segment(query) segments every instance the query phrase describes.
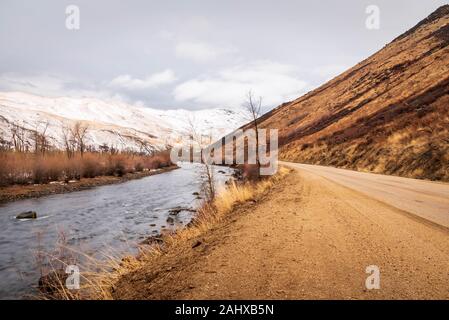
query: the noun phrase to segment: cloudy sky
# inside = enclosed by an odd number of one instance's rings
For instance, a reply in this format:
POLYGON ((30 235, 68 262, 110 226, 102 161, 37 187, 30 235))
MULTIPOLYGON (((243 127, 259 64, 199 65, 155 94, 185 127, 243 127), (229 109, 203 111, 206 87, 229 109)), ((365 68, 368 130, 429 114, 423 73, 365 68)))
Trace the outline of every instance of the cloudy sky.
MULTIPOLYGON (((0 0, 0 91, 21 91, 51 96, 96 97, 106 99, 118 99, 129 103, 163 109, 180 108, 193 109, 240 106, 246 92, 250 90, 263 97, 265 107, 269 108, 297 97, 372 54, 447 1, 429 0, 344 0, 340 1, 260 0, 192 0, 188 1, 100 0, 71 1, 59 0, 0 0), (66 8, 70 5, 75 5, 80 9, 79 30, 68 30, 66 8), (379 29, 368 29, 365 22, 372 12, 365 13, 370 4, 379 7, 379 29)), ((74 26, 71 14, 68 25, 74 26)))

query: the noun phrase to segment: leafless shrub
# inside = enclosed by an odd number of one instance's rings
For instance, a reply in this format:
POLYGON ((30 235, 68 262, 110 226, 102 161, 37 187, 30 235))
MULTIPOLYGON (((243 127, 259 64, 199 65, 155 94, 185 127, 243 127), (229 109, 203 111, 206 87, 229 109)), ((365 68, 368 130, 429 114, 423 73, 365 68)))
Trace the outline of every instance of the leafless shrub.
POLYGON ((261 168, 259 153, 259 140, 258 119, 261 114, 262 98, 263 97, 255 98, 251 90, 247 94, 247 100, 244 106, 250 115, 250 120, 254 128, 256 137, 256 160, 257 172, 252 172, 254 177, 258 179, 260 178, 260 166, 261 168))

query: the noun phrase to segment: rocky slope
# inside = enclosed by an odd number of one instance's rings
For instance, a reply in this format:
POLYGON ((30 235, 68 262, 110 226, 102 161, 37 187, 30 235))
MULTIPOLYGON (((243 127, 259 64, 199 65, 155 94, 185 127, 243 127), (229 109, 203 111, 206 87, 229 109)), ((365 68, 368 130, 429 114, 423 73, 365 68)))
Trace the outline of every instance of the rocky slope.
POLYGON ((268 128, 279 128, 280 144, 280 158, 290 161, 325 165, 418 178, 449 181, 449 5, 441 7, 413 28, 400 36, 373 55, 322 86, 295 100, 284 104, 261 117, 261 126, 268 128))
MULTIPOLYGON (((160 110, 140 107, 118 102, 108 102, 97 99, 60 97, 56 98, 44 97, 18 92, 0 93, 0 137, 5 141, 11 141, 11 128, 16 125, 26 129, 26 136, 31 136, 34 129, 41 133, 48 126, 46 133, 53 146, 62 147, 62 135, 63 127, 72 127, 76 121, 88 126, 88 144, 95 147, 105 144, 120 149, 131 149, 135 151, 163 148, 167 144, 175 144, 181 136, 185 136, 190 129, 190 122, 195 126, 195 130, 206 135, 211 134, 216 137, 226 134, 248 121, 246 113, 240 110, 222 109, 208 109, 195 111, 179 110, 160 110)), ((31 147, 32 142, 28 141, 31 147)))

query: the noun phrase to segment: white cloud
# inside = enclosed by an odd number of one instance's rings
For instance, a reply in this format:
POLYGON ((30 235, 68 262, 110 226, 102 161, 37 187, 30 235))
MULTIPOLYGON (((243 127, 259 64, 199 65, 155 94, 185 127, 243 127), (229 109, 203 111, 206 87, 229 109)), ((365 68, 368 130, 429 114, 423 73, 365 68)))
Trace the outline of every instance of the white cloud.
POLYGON ((122 88, 130 90, 138 90, 154 88, 158 87, 162 85, 173 83, 177 79, 173 71, 169 69, 162 72, 153 74, 142 79, 134 78, 129 75, 121 75, 117 77, 110 81, 109 85, 113 87, 122 88))
POLYGON ((207 62, 215 60, 220 56, 226 54, 231 54, 237 51, 235 48, 228 46, 215 46, 202 42, 194 42, 184 41, 177 44, 175 48, 175 53, 178 58, 188 59, 197 62, 207 62))
POLYGON ((33 93, 45 92, 46 93, 59 93, 63 89, 64 83, 59 77, 52 75, 23 75, 15 73, 4 73, 0 75, 0 89, 7 91, 23 91, 33 93))
POLYGON ((263 102, 265 106, 274 106, 286 101, 299 97, 303 93, 307 83, 297 77, 297 70, 294 66, 267 61, 259 61, 249 64, 236 66, 231 68, 225 69, 212 76, 205 76, 189 80, 177 86, 174 91, 175 100, 183 102, 190 101, 206 106, 220 106, 237 107, 241 105, 248 91, 251 90, 257 95, 263 97, 263 102))
POLYGON ((161 30, 157 32, 156 32, 155 36, 157 39, 166 40, 171 40, 175 37, 175 33, 172 32, 168 30, 163 29, 165 30, 161 30))
POLYGON ((61 76, 50 74, 30 74, 4 73, 0 75, 0 91, 13 92, 23 92, 43 96, 57 97, 68 96, 78 98, 86 97, 110 100, 118 100, 122 101, 126 98, 119 93, 92 86, 87 85, 81 81, 67 76, 61 76))

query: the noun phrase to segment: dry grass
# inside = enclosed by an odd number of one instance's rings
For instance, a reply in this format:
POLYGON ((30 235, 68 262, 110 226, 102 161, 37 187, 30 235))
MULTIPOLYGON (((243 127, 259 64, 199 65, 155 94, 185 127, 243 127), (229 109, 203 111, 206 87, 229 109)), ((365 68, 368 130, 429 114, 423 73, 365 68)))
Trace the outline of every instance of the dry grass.
POLYGON ((240 184, 233 182, 225 189, 218 194, 212 203, 206 203, 199 209, 195 218, 191 224, 191 227, 183 229, 173 235, 169 235, 167 238, 167 244, 172 244, 178 241, 185 241, 196 237, 214 226, 233 210, 234 206, 238 205, 250 200, 254 200, 270 188, 277 181, 286 175, 290 170, 282 167, 277 174, 268 178, 255 182, 248 182, 240 184))
POLYGON ((81 285, 80 290, 68 290, 59 276, 58 280, 53 282, 53 293, 49 295, 42 295, 43 299, 82 299, 105 300, 113 299, 114 285, 124 276, 141 268, 151 266, 161 256, 169 253, 173 250, 188 243, 213 228, 230 214, 236 206, 251 200, 255 201, 291 170, 283 167, 275 175, 255 183, 249 182, 240 184, 232 183, 215 197, 212 203, 206 203, 199 209, 195 218, 186 228, 180 229, 175 232, 167 233, 162 235, 163 243, 139 247, 139 254, 135 256, 130 255, 123 258, 119 254, 115 254, 110 250, 101 254, 101 259, 90 257, 80 252, 76 252, 84 263, 80 268, 81 272, 81 285))
POLYGON ((52 181, 61 181, 76 180, 82 178, 91 178, 104 175, 112 175, 121 176, 127 173, 149 169, 154 169, 168 166, 171 164, 168 152, 162 152, 153 156, 148 156, 128 154, 85 153, 82 157, 79 153, 69 159, 64 152, 57 151, 49 152, 44 155, 29 153, 7 151, 5 152, 0 152, 0 186, 5 186, 17 184, 29 184, 33 183, 40 184, 48 183, 52 181))

